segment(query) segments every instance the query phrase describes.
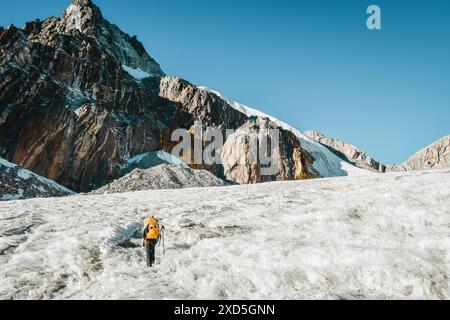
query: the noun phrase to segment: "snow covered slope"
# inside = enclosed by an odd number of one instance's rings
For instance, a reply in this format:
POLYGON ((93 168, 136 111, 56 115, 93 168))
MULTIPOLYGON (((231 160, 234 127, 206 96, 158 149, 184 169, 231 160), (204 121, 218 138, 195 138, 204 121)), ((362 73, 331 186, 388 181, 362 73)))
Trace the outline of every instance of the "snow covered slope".
POLYGON ((304 134, 297 129, 288 124, 273 117, 257 110, 234 101, 224 96, 220 92, 204 87, 199 87, 199 88, 213 93, 225 100, 231 106, 235 109, 245 114, 250 117, 253 116, 264 118, 268 118, 278 126, 293 133, 299 140, 303 148, 305 148, 315 159, 313 166, 320 174, 323 177, 331 177, 353 175, 361 175, 366 173, 366 171, 351 165, 338 157, 324 146, 304 134))
POLYGON ((162 151, 145 152, 147 153, 140 154, 128 160, 126 165, 122 169, 124 174, 128 173, 137 168, 142 169, 147 169, 163 164, 168 164, 176 166, 182 169, 189 169, 190 167, 179 158, 171 154, 161 150, 162 151))
POLYGON ((444 170, 297 181, 219 188, 144 191, 134 193, 4 202, 0 204, 0 299, 120 298, 141 299, 171 298, 266 299, 329 298, 333 299, 374 298, 450 299, 450 168, 444 170), (162 249, 158 247, 156 268, 147 270, 138 238, 142 220, 150 214, 158 215, 166 227, 166 260, 162 260, 162 249))
POLYGON ((12 163, 0 158, 0 201, 24 199, 38 197, 51 197, 69 195, 74 192, 60 185, 53 181, 35 174, 12 163))

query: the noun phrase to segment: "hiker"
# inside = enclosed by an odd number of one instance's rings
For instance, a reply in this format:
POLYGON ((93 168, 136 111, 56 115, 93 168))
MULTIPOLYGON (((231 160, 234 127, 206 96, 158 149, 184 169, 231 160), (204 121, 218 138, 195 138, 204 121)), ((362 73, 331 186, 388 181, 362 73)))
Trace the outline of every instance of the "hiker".
POLYGON ((156 245, 160 242, 161 238, 161 230, 165 230, 163 225, 161 229, 158 221, 154 216, 145 220, 144 227, 142 234, 143 240, 143 246, 145 247, 147 260, 147 266, 151 268, 155 261, 155 249, 156 245))

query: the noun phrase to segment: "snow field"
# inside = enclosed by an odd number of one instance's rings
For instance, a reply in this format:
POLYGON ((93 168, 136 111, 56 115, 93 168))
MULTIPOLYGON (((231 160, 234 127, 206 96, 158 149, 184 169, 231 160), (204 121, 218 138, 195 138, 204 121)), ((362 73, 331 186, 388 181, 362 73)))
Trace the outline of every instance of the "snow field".
POLYGON ((146 191, 133 193, 3 202, 0 207, 0 299, 177 299, 373 299, 450 299, 450 170, 445 170, 335 178, 216 188, 146 191), (157 266, 147 270, 139 236, 143 219, 152 214, 158 216, 166 227, 166 260, 162 256, 162 247, 157 247, 157 266))

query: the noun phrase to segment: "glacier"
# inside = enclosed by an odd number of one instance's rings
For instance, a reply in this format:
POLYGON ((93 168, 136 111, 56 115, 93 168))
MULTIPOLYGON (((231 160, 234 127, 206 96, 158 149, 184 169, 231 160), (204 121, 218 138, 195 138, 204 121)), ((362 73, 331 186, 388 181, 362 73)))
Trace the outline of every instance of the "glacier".
POLYGON ((0 299, 319 299, 450 299, 450 169, 432 171, 408 172, 268 183, 254 185, 178 190, 159 190, 94 196, 78 195, 61 198, 0 202, 0 299), (157 266, 152 269, 146 268, 143 249, 140 245, 139 233, 143 219, 150 215, 157 215, 166 228, 165 240, 166 248, 164 260, 161 246, 157 248, 157 266))

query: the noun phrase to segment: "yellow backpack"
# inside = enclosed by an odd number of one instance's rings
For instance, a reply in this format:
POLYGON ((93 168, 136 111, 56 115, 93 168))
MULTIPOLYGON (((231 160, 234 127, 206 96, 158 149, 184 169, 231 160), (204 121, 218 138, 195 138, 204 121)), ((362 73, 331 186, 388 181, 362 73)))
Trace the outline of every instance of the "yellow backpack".
POLYGON ((146 235, 145 239, 150 240, 154 239, 157 240, 160 234, 160 230, 158 220, 155 218, 153 217, 148 219, 147 218, 145 230, 146 231, 146 235))

